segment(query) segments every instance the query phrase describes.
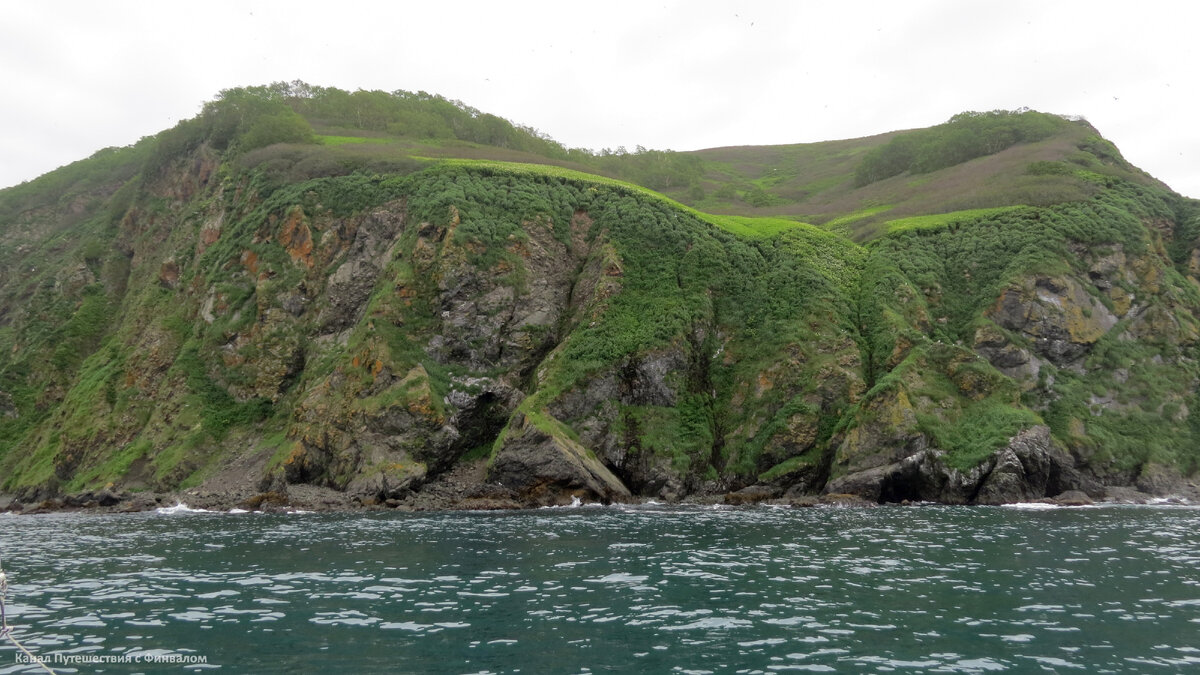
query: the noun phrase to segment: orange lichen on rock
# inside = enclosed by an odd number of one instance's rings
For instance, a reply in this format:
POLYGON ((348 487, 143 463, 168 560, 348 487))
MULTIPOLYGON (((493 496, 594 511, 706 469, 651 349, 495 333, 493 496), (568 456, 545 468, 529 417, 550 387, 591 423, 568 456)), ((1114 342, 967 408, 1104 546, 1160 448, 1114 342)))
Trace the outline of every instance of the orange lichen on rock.
POLYGON ((258 277, 258 256, 256 252, 247 248, 241 255, 240 262, 249 274, 254 277, 258 277))
POLYGON ((306 221, 303 209, 298 206, 292 209, 289 213, 280 229, 279 240, 293 260, 311 268, 313 264, 312 255, 314 245, 311 231, 306 221))
POLYGON ((197 254, 202 255, 210 246, 218 241, 222 233, 223 215, 222 211, 217 217, 206 222, 201 229, 197 249, 197 254))
POLYGON ((176 288, 178 284, 180 276, 180 267, 173 258, 163 262, 159 273, 159 280, 161 284, 170 288, 176 288))
POLYGON ((284 465, 292 465, 303 460, 306 453, 303 444, 298 441, 293 444, 293 447, 287 458, 283 462, 284 465))

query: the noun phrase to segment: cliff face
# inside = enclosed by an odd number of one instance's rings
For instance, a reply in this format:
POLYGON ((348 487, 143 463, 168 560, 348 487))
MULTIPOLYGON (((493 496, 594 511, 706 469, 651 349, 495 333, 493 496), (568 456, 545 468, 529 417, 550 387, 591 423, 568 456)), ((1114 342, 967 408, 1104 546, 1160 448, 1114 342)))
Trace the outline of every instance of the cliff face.
POLYGON ((873 501, 932 500, 954 503, 1003 503, 1081 489, 1098 498, 1112 485, 1163 493, 1183 489, 1200 462, 1197 342, 1200 335, 1196 204, 1156 187, 1096 176, 1095 197, 1065 204, 943 219, 937 226, 894 230, 864 246, 804 224, 754 239, 735 235, 670 202, 631 188, 502 164, 439 166, 413 174, 352 175, 273 185, 203 145, 122 186, 113 183, 5 223, 0 271, 0 463, 3 489, 26 500, 96 489, 220 491, 241 498, 325 487, 364 503, 499 505, 680 498, 740 491, 752 499, 848 492, 873 501))

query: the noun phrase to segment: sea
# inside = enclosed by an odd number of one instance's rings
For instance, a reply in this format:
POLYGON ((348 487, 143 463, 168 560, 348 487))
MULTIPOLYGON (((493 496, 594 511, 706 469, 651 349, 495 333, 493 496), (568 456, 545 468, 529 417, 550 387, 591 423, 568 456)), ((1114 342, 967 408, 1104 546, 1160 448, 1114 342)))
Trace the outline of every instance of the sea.
MULTIPOLYGON (((727 507, 651 505, 566 507, 514 512, 368 513, 278 513, 206 512, 181 506, 139 514, 0 515, 0 563, 8 577, 5 616, 12 638, 56 673, 771 673, 775 672, 882 673, 1172 673, 1200 669, 1200 506, 1173 505, 839 508, 727 507)), ((0 673, 47 672, 7 639, 0 639, 0 673)))

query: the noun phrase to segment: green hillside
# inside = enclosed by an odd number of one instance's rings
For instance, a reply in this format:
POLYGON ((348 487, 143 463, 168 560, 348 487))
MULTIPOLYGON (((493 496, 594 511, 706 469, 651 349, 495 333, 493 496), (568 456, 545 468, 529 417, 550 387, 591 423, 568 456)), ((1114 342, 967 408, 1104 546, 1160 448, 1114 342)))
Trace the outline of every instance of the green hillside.
POLYGON ((349 92, 294 83, 225 91, 197 117, 128 148, 110 149, 0 194, 0 489, 26 500, 101 490, 205 490, 232 500, 296 500, 311 486, 368 504, 496 506, 645 498, 679 499, 744 490, 761 498, 849 492, 873 501, 1004 502, 1081 489, 1099 499, 1119 487, 1161 493, 1184 489, 1200 466, 1196 353, 1200 329, 1200 221, 1197 206, 1131 166, 1086 123, 1030 111, 962 114, 937 127, 849 141, 694 152, 594 152, 564 148, 544 134, 427 93, 349 92))

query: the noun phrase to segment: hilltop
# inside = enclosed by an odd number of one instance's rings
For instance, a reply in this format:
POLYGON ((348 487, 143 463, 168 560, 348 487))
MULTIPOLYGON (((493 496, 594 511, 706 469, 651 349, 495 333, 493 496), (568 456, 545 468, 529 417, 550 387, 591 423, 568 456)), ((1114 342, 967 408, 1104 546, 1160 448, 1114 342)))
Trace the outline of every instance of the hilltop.
POLYGON ((1081 491, 1094 499, 1189 492, 1200 462, 1197 342, 1200 337, 1200 209, 1129 163, 1087 122, 1028 110, 963 113, 936 127, 826 143, 677 152, 568 149, 540 132, 426 93, 349 92, 294 83, 227 90, 193 119, 129 147, 107 150, 0 194, 0 485, 21 504, 68 497, 68 503, 147 503, 148 495, 176 490, 219 504, 338 504, 485 508, 591 500, 669 499, 798 500, 847 493, 872 502, 1002 503, 1081 491))

